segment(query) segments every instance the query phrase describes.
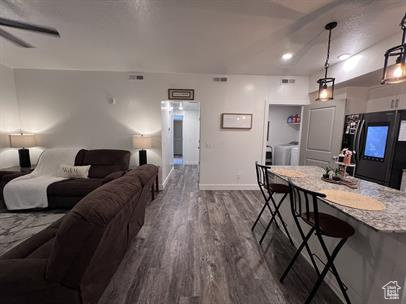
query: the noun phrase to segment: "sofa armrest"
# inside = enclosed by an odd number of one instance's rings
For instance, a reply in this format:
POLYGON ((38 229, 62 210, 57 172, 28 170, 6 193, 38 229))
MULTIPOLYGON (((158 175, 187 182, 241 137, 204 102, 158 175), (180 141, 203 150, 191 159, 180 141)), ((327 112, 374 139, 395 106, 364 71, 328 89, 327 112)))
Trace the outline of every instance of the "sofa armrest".
POLYGON ((119 178, 125 174, 125 171, 117 171, 112 173, 111 173, 107 175, 107 176, 103 178, 103 184, 107 183, 115 179, 119 178))
POLYGON ((47 263, 47 259, 4 259, 0 261, 0 292, 3 298, 3 294, 9 294, 15 291, 16 293, 20 291, 19 289, 30 286, 33 288, 36 288, 34 286, 41 282, 45 280, 45 272, 47 263))
POLYGON ((26 175, 32 172, 19 172, 17 173, 13 173, 5 175, 2 176, 1 180, 5 182, 8 182, 18 177, 26 175))
POLYGON ((0 285, 1 303, 17 304, 30 303, 80 303, 79 294, 77 291, 64 287, 57 283, 52 282, 45 280, 45 272, 47 263, 47 259, 6 259, 0 261, 0 285))

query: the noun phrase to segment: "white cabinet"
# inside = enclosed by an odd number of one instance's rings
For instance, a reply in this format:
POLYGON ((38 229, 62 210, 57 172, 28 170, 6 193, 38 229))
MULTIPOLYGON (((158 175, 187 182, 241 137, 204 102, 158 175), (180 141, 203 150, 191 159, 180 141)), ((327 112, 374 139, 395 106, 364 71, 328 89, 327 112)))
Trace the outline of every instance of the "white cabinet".
POLYGON ((367 113, 373 112, 377 112, 395 110, 400 104, 400 100, 399 96, 394 96, 390 97, 385 97, 373 99, 368 100, 367 107, 367 113))
POLYGON ((381 86, 370 88, 368 93, 367 112, 377 112, 386 111, 401 110, 406 109, 406 83, 401 84, 384 86, 381 86))
POLYGON ((400 96, 399 101, 397 107, 397 109, 400 109, 398 110, 402 109, 402 110, 406 109, 406 94, 404 94, 400 96))

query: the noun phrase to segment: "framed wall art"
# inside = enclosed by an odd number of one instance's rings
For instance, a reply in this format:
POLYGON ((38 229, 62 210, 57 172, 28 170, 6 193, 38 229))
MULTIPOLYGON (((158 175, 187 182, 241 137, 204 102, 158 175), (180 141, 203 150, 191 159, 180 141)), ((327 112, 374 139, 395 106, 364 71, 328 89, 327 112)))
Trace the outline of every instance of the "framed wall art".
POLYGON ((252 126, 253 114, 239 113, 222 113, 221 116, 221 128, 224 129, 252 129, 252 126))
POLYGON ((168 99, 171 100, 194 100, 194 89, 168 89, 168 99))

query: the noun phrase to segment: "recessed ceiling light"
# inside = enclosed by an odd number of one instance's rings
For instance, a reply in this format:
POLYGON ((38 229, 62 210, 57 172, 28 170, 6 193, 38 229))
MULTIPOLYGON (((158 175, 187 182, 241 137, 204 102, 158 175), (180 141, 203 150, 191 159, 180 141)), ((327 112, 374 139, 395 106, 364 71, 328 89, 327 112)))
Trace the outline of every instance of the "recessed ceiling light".
POLYGON ((342 54, 338 56, 339 61, 340 60, 344 60, 348 59, 351 55, 349 54, 342 54))
POLYGON ((291 53, 286 53, 282 55, 282 59, 285 60, 290 60, 293 56, 293 54, 291 53))

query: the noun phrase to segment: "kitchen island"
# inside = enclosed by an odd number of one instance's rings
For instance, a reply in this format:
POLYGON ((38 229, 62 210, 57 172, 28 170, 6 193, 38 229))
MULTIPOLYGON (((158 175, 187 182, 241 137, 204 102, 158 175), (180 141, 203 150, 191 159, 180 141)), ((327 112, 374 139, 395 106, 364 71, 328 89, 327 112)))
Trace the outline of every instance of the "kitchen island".
MULTIPOLYGON (((326 182, 321 179, 324 170, 318 167, 310 166, 273 166, 274 169, 281 168, 299 172, 304 176, 289 178, 280 174, 276 174, 277 182, 287 183, 288 178, 298 186, 314 191, 330 189, 346 191, 372 197, 384 204, 386 209, 378 211, 370 211, 347 207, 333 203, 326 199, 321 198, 319 204, 320 211, 331 214, 349 223, 356 230, 355 235, 350 238, 336 260, 336 265, 344 282, 348 286, 348 290, 352 303, 364 304, 369 303, 378 304, 385 303, 383 286, 392 281, 397 281, 400 288, 400 300, 391 300, 391 303, 406 303, 405 281, 406 271, 406 193, 367 181, 355 179, 358 189, 352 189, 346 186, 326 182)), ((290 232, 294 239, 297 247, 301 239, 294 223, 289 203, 285 203, 282 210, 283 216, 287 223, 290 232)), ((324 256, 316 241, 310 243, 314 252, 323 260, 324 256)), ((333 276, 329 275, 326 280, 333 289, 341 296, 333 276)), ((332 248, 336 240, 327 238, 332 248)), ((308 258, 305 252, 304 257, 308 258)))

